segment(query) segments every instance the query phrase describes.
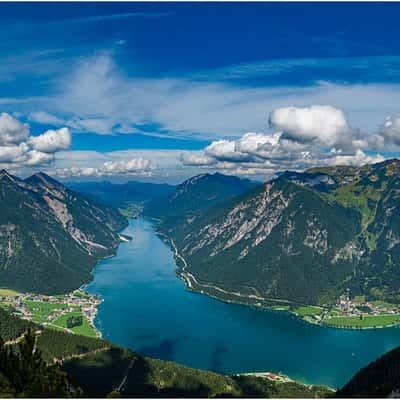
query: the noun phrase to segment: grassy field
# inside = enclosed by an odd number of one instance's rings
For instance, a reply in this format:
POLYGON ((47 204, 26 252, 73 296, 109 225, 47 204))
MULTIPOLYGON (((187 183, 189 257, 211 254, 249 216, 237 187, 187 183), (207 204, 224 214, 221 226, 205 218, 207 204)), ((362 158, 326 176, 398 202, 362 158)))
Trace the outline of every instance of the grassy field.
POLYGON ((362 328, 381 327, 390 325, 400 323, 400 314, 394 315, 367 316, 365 316, 361 319, 358 317, 334 317, 324 320, 323 323, 330 326, 346 327, 351 328, 362 328))
POLYGON ((322 308, 321 307, 313 306, 302 306, 300 307, 294 308, 292 311, 301 316, 313 315, 317 315, 321 313, 322 312, 322 308))
POLYGON ((370 303, 375 306, 383 306, 388 308, 391 309, 398 307, 397 305, 380 300, 374 300, 376 301, 371 301, 370 303))
POLYGON ((0 296, 13 296, 13 297, 18 295, 20 293, 16 291, 11 289, 4 288, 0 288, 0 296))
POLYGON ((52 303, 32 301, 27 300, 25 303, 32 315, 33 322, 40 323, 48 322, 48 316, 52 314, 56 310, 61 310, 69 307, 65 304, 59 303, 52 303))
POLYGON ((83 316, 83 320, 82 325, 73 327, 68 329, 76 334, 82 335, 90 337, 96 337, 96 333, 95 331, 89 323, 87 319, 83 315, 80 311, 75 311, 77 312, 70 312, 63 315, 59 317, 59 318, 52 322, 52 325, 61 328, 67 328, 67 321, 69 317, 74 316, 83 316))

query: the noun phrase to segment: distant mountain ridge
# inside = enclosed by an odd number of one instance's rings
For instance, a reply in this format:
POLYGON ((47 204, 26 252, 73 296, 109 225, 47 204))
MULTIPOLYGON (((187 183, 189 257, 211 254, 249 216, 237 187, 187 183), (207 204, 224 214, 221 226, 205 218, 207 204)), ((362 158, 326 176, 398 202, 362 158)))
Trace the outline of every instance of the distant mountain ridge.
POLYGON ((219 204, 229 199, 244 193, 261 184, 247 179, 243 179, 233 176, 216 173, 212 174, 201 174, 188 179, 176 187, 174 191, 166 198, 159 200, 152 201, 145 209, 145 214, 157 217, 175 217, 199 213, 203 210, 219 204))
POLYGON ((396 266, 400 264, 400 160, 390 160, 382 163, 357 167, 335 167, 313 168, 302 173, 286 171, 277 178, 242 195, 221 203, 201 215, 176 222, 164 217, 158 228, 173 239, 180 254, 187 262, 186 271, 195 278, 194 289, 231 300, 236 300, 220 293, 239 293, 255 300, 259 299, 284 301, 309 304, 333 303, 340 295, 349 291, 352 296, 362 294, 370 298, 400 302, 400 272, 396 266))
POLYGON ((125 183, 114 183, 107 181, 101 181, 99 182, 94 181, 90 182, 66 182, 65 185, 69 188, 92 198, 101 200, 105 203, 113 206, 114 207, 123 208, 127 207, 133 203, 143 205, 151 201, 164 198, 171 194, 175 189, 175 185, 150 183, 145 182, 129 181, 125 183))
POLYGON ((44 173, 37 173, 24 180, 12 175, 4 170, 0 172, 0 206, 2 211, 0 215, 0 277, 1 285, 24 291, 44 293, 56 293, 65 292, 77 288, 90 279, 90 272, 98 259, 113 254, 120 241, 118 231, 127 226, 127 220, 114 209, 89 199, 67 188, 44 173))

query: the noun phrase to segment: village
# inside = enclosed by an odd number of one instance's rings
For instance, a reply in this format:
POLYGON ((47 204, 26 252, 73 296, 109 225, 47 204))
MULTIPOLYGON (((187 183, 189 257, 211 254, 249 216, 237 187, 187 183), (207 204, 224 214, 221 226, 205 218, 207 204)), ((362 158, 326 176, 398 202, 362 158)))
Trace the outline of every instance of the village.
POLYGON ((381 300, 371 301, 366 300, 365 296, 357 296, 351 299, 348 293, 340 296, 334 305, 328 306, 305 306, 296 308, 290 311, 308 322, 315 323, 338 328, 359 329, 378 328, 392 326, 400 324, 400 307, 396 305, 381 300))
POLYGON ((93 337, 99 337, 100 334, 96 328, 94 322, 97 312, 97 308, 101 301, 99 297, 88 293, 81 289, 72 292, 64 295, 45 295, 29 293, 21 293, 6 289, 0 289, 0 306, 9 310, 15 315, 38 324, 52 328, 66 331, 72 333, 93 337))

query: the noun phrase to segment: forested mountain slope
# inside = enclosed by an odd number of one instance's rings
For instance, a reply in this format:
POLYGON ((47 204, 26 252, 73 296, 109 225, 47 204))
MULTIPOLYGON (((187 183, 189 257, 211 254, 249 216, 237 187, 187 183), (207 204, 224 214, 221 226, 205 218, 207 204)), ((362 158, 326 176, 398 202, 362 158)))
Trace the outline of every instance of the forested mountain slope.
POLYGON ((334 302, 340 295, 349 291, 351 295, 364 294, 367 298, 400 301, 400 271, 397 267, 400 262, 400 161, 390 160, 382 163, 360 167, 337 167, 315 168, 302 173, 286 172, 279 177, 241 196, 220 204, 205 213, 181 220, 177 223, 165 218, 158 228, 173 238, 180 254, 187 262, 186 275, 191 274, 194 289, 203 290, 218 296, 215 287, 258 299, 272 299, 311 304, 322 304, 334 302))
POLYGON ((37 173, 24 181, 2 170, 0 174, 0 255, 0 276, 1 286, 13 288, 17 290, 50 294, 70 291, 77 288, 90 279, 90 272, 98 259, 113 254, 120 241, 118 231, 127 225, 125 218, 109 206, 101 205, 67 188, 43 173, 37 173))
POLYGON ((225 175, 218 173, 212 174, 203 174, 192 177, 176 187, 174 191, 165 199, 156 199, 149 204, 145 210, 145 214, 153 217, 162 218, 170 217, 172 218, 199 213, 209 208, 250 190, 259 185, 259 183, 246 179, 241 179, 237 177, 225 175))
POLYGON ((360 398, 367 397, 376 398, 399 397, 400 393, 400 349, 399 347, 385 354, 359 371, 347 384, 336 393, 336 397, 343 398, 360 398))

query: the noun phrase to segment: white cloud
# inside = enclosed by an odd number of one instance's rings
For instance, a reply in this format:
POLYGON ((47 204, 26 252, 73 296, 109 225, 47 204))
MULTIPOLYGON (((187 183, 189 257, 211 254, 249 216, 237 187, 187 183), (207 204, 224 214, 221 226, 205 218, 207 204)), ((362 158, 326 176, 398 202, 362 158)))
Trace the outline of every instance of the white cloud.
POLYGON ((361 165, 374 163, 381 162, 385 160, 385 158, 379 154, 371 156, 366 155, 362 150, 358 150, 352 155, 345 155, 343 156, 339 155, 335 156, 330 160, 333 165, 346 165, 357 166, 361 165))
POLYGON ((206 155, 216 159, 228 161, 244 161, 248 159, 248 155, 237 150, 235 141, 222 140, 218 140, 213 142, 205 148, 205 153, 206 155))
POLYGON ((294 140, 301 142, 317 141, 321 144, 329 146, 343 145, 347 142, 351 141, 354 132, 349 126, 343 111, 329 105, 313 105, 309 107, 284 107, 273 110, 270 114, 269 120, 272 127, 277 130, 283 131, 285 135, 294 140))
POLYGON ((141 158, 134 159, 130 159, 115 161, 107 161, 98 167, 74 167, 76 166, 56 170, 55 173, 59 176, 64 178, 69 177, 91 177, 114 176, 122 175, 125 176, 136 176, 147 177, 153 175, 153 167, 151 161, 141 158))
POLYGON ((31 144, 33 149, 41 152, 48 153, 52 153, 56 152, 60 150, 64 150, 69 148, 71 144, 71 136, 70 132, 68 128, 61 128, 57 130, 49 130, 42 134, 37 136, 31 136, 29 140, 29 144, 31 144))
POLYGON ((38 166, 47 164, 54 160, 54 154, 59 150, 69 148, 71 138, 68 128, 62 128, 57 131, 49 131, 37 136, 30 135, 30 128, 28 124, 21 122, 9 114, 5 113, 0 113, 0 163, 2 168, 18 168, 26 166, 38 166))
MULTIPOLYGON (((271 114, 271 125, 280 131, 273 133, 246 133, 241 138, 234 140, 218 140, 213 142, 202 151, 189 153, 182 157, 182 164, 202 167, 208 169, 217 169, 235 174, 259 174, 263 171, 270 175, 276 172, 288 169, 301 170, 312 166, 329 165, 358 165, 382 161, 384 158, 378 154, 374 155, 366 155, 365 150, 372 146, 376 148, 384 148, 386 144, 384 135, 381 131, 373 135, 362 136, 361 131, 350 128, 342 111, 330 106, 313 106, 306 108, 297 108, 293 107, 276 109, 271 114)), ((390 128, 394 125, 386 124, 390 128)))
POLYGON ((4 145, 17 144, 22 142, 28 138, 29 134, 29 125, 22 123, 7 113, 0 113, 0 144, 4 145))
POLYGON ((186 152, 181 154, 181 158, 180 158, 184 166, 201 166, 212 165, 217 163, 217 160, 215 158, 208 156, 201 152, 186 152))
POLYGON ((389 142, 393 143, 397 145, 400 145, 400 117, 395 117, 391 116, 387 118, 386 117, 382 130, 382 136, 389 142))
POLYGON ((137 174, 150 173, 152 168, 151 161, 141 158, 136 159, 132 159, 117 161, 108 161, 104 163, 103 168, 104 172, 111 175, 118 174, 133 174, 133 175, 137 174))
POLYGON ((43 152, 36 150, 32 150, 27 153, 28 156, 26 161, 23 165, 30 166, 42 166, 51 162, 54 161, 54 155, 53 153, 49 153, 43 152))
POLYGON ((21 159, 26 155, 28 151, 28 147, 26 143, 22 143, 18 145, 0 146, 0 161, 1 163, 5 163, 9 162, 10 163, 21 159))
POLYGON ((28 115, 28 119, 31 121, 36 122, 43 124, 57 125, 61 125, 64 124, 64 120, 56 116, 44 111, 35 111, 37 112, 33 112, 28 115))
MULTIPOLYGON (((358 126, 364 132, 372 133, 386 116, 397 113, 400 100, 400 84, 333 84, 325 82, 318 82, 308 86, 297 86, 250 87, 234 85, 229 82, 197 81, 193 79, 173 78, 153 79, 128 76, 121 71, 110 53, 102 53, 84 59, 73 68, 72 72, 55 80, 54 94, 40 101, 36 99, 35 104, 41 103, 42 109, 64 120, 69 121, 67 125, 74 129, 104 134, 114 134, 120 125, 138 127, 142 124, 155 124, 165 132, 177 137, 209 139, 213 140, 240 137, 244 131, 263 132, 268 122, 268 115, 273 110, 286 107, 292 103, 300 109, 308 107, 312 104, 328 104, 338 110, 346 110, 346 118, 338 111, 324 135, 324 140, 329 142, 329 130, 358 126)), ((313 109, 308 114, 313 113, 313 127, 317 126, 315 113, 313 109)))

